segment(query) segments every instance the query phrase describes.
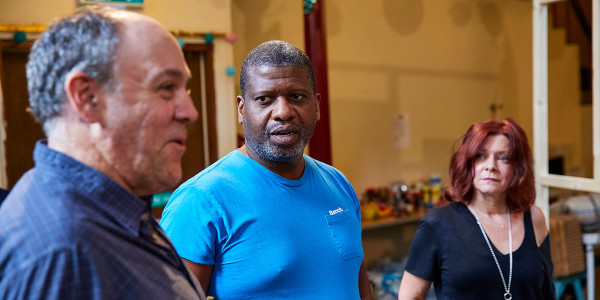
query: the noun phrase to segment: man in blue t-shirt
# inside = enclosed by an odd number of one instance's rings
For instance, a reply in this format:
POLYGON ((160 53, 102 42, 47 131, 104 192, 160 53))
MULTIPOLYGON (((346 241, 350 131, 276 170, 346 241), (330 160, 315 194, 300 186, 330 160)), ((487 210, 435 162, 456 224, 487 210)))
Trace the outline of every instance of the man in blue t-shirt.
POLYGON ((319 107, 320 95, 315 92, 314 74, 308 57, 300 50, 287 42, 271 41, 260 45, 248 54, 243 63, 240 76, 241 96, 237 96, 238 120, 243 126, 246 144, 223 158, 186 182, 176 190, 166 207, 160 224, 173 242, 177 251, 191 271, 196 275, 207 294, 220 299, 275 299, 288 298, 311 299, 372 299, 371 291, 363 261, 359 203, 353 188, 341 172, 304 154, 304 149, 311 138, 320 114, 319 107))

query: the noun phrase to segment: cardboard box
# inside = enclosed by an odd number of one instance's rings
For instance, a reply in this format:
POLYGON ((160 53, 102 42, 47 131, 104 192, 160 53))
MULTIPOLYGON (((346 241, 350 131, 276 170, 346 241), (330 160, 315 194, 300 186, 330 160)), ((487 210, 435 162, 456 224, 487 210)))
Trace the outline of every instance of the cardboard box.
POLYGON ((582 241, 581 224, 579 219, 576 215, 550 213, 550 228, 551 254, 554 267, 553 277, 557 278, 575 274, 585 271, 585 256, 582 241))

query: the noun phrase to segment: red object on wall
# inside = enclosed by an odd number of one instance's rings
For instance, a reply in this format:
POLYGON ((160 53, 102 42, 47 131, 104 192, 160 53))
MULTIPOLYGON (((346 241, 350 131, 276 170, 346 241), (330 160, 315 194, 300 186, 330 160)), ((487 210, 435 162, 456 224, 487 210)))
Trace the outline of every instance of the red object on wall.
POLYGON ((323 20, 323 0, 318 0, 312 6, 309 12, 304 14, 304 28, 306 53, 310 59, 315 73, 315 85, 316 93, 321 94, 320 109, 320 119, 317 123, 313 136, 309 145, 309 154, 313 158, 328 164, 332 165, 331 146, 330 124, 329 109, 328 80, 327 64, 326 37, 325 26, 323 20))

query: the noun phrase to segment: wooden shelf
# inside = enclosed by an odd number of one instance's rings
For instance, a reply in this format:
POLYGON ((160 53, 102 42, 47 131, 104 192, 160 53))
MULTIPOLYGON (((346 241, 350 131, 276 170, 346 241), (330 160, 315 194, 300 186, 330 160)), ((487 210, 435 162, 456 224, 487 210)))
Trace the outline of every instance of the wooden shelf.
POLYGON ((361 224, 363 231, 368 230, 381 228, 386 227, 418 222, 425 214, 425 210, 419 211, 411 215, 399 217, 390 217, 381 219, 373 220, 366 220, 361 222, 361 224))

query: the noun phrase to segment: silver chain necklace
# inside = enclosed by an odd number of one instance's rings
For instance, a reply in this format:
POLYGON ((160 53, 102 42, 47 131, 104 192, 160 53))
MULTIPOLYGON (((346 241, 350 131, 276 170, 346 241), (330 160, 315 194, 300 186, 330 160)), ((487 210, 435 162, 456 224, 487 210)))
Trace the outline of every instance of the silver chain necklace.
POLYGON ((512 235, 511 226, 510 211, 507 212, 508 218, 509 243, 509 276, 508 285, 507 285, 500 266, 487 235, 486 234, 484 229, 478 216, 476 209, 473 206, 473 209, 477 223, 480 228, 483 235, 485 239, 489 249, 493 257, 500 274, 505 291, 504 296, 505 300, 512 300, 512 295, 510 291, 512 276, 513 267, 512 244, 512 235))

